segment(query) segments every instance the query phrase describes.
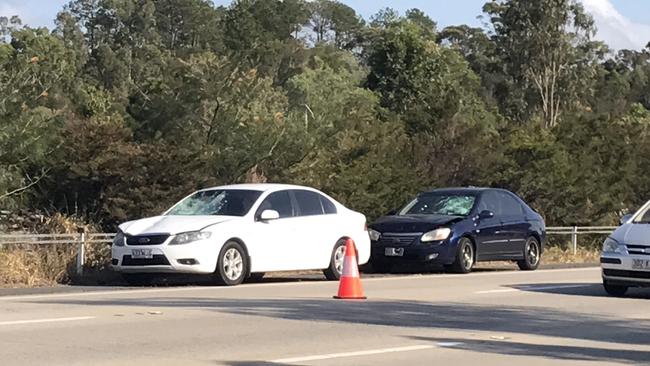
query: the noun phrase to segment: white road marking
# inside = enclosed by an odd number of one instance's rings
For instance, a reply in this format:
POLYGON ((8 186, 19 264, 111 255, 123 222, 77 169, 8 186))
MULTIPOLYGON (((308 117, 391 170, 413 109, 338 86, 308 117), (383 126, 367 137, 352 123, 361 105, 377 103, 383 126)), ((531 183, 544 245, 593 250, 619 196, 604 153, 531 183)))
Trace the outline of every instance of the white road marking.
MULTIPOLYGON (((0 301, 28 300, 101 296, 108 295, 129 295, 150 294, 179 292, 208 291, 235 291, 242 289, 261 287, 283 287, 317 285, 324 285, 331 286, 337 283, 330 281, 304 281, 302 282, 264 283, 252 284, 247 284, 231 287, 217 287, 195 286, 164 288, 133 289, 79 292, 46 294, 39 295, 37 294, 28 295, 0 296, 0 301)), ((465 275, 449 274, 411 275, 402 276, 371 278, 362 278, 362 282, 377 282, 407 280, 411 281, 437 279, 452 278, 460 279, 473 277, 513 275, 522 276, 527 276, 546 273, 562 273, 569 272, 600 271, 600 267, 587 267, 583 268, 561 269, 554 269, 520 272, 514 271, 469 273, 465 275)))
POLYGON ((564 285, 542 286, 525 286, 516 288, 512 288, 491 290, 479 291, 475 292, 475 294, 484 294, 501 293, 505 293, 525 291, 546 290, 561 289, 576 288, 580 288, 591 287, 597 284, 593 284, 583 285, 584 284, 578 285, 564 285))
POLYGON ((0 322, 0 326, 32 324, 45 323, 64 322, 75 321, 95 319, 95 316, 85 316, 83 317, 76 317, 60 318, 38 319, 28 320, 8 321, 0 322))
POLYGON ((269 361, 272 363, 294 363, 341 358, 345 358, 363 356, 382 354, 388 353, 405 352, 437 348, 433 345, 416 345, 414 346, 410 346, 390 348, 378 349, 353 352, 337 353, 317 355, 280 359, 269 361))

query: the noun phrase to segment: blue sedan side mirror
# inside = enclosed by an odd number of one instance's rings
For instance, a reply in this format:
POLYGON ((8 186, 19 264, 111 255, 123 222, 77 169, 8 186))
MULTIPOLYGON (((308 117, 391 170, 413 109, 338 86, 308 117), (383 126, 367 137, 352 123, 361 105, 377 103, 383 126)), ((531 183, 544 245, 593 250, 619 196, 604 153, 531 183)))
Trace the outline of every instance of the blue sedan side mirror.
POLYGON ((489 210, 484 210, 479 213, 478 217, 479 221, 481 219, 486 219, 493 218, 495 213, 489 210))

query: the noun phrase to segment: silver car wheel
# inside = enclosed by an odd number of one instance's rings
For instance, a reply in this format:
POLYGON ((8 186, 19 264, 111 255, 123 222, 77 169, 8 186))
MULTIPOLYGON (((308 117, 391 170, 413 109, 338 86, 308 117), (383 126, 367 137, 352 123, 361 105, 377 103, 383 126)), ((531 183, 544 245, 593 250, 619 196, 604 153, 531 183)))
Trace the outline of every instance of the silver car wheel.
POLYGON ((243 259, 241 253, 235 248, 230 248, 225 252, 223 260, 223 265, 224 273, 229 280, 234 281, 240 278, 242 274, 243 270, 243 259))
POLYGON ((535 266, 539 260, 539 252, 538 247, 536 243, 531 241, 528 246, 527 257, 528 257, 528 261, 530 265, 535 266))
POLYGON ((346 246, 342 245, 338 247, 337 247, 335 252, 334 255, 334 262, 336 271, 340 274, 344 273, 343 272, 343 268, 345 257, 345 247, 346 246))
POLYGON ((463 249, 462 255, 463 263, 464 268, 467 270, 471 269, 474 260, 473 255, 472 246, 470 245, 465 245, 463 249))

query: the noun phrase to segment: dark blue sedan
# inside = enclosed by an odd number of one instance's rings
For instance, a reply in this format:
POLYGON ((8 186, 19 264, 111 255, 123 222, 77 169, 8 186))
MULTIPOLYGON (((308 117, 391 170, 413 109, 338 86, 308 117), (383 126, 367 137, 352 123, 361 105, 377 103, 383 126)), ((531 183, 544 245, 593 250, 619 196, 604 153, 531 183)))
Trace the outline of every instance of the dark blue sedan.
POLYGON ((409 263, 426 263, 434 265, 444 265, 447 270, 460 273, 469 273, 477 261, 489 261, 502 260, 515 261, 522 270, 535 270, 539 265, 545 239, 545 224, 543 218, 516 195, 506 190, 486 188, 448 188, 422 193, 400 210, 379 219, 368 228, 372 244, 371 262, 374 270, 381 272, 389 272, 394 265, 409 263))

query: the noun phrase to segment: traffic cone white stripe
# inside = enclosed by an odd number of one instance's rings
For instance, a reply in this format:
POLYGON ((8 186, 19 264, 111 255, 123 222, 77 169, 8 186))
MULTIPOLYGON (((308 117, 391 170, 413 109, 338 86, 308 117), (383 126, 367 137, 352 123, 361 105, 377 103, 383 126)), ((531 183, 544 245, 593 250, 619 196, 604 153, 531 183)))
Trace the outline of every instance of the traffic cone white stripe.
POLYGON ((346 255, 344 259, 343 270, 342 277, 359 277, 359 272, 355 262, 355 257, 346 255))

